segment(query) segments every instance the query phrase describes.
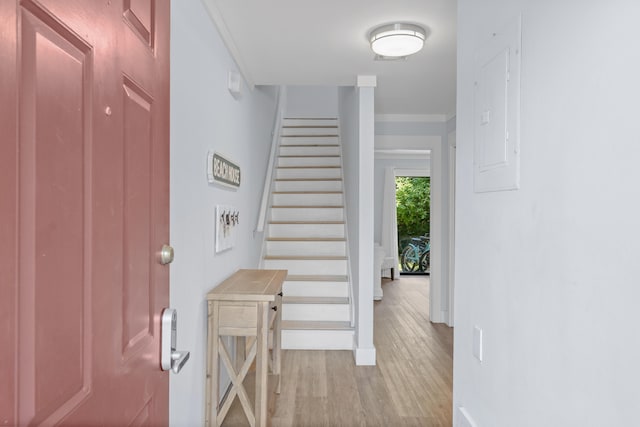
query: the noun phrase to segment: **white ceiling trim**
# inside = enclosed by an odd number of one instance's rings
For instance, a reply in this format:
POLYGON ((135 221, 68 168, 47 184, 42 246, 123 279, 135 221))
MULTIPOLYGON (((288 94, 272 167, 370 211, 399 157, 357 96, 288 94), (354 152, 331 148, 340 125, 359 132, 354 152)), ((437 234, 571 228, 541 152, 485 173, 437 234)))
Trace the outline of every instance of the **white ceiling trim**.
POLYGON ((430 150, 413 150, 391 149, 375 149, 375 159, 417 159, 426 160, 430 159, 430 150))
POLYGON ((378 122, 408 122, 431 123, 443 123, 448 120, 448 116, 445 114, 377 114, 374 119, 378 122))
POLYGON ((252 90, 254 89, 255 85, 254 81, 250 74, 246 65, 239 51, 217 5, 215 0, 202 0, 205 6, 220 35, 223 42, 238 67, 239 71, 242 75, 248 87, 252 90))
POLYGON ((424 150, 431 145, 438 145, 442 143, 442 137, 435 135, 375 135, 375 149, 380 150, 424 150))
POLYGON ((422 169, 414 169, 394 168, 394 175, 397 177, 430 177, 430 168, 422 169))

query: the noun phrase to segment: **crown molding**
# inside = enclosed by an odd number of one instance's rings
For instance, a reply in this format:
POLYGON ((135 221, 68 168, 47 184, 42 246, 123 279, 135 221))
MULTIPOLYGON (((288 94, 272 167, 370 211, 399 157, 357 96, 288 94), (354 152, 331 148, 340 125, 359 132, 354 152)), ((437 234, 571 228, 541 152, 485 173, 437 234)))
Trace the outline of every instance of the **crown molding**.
POLYGON ((430 158, 431 151, 427 150, 395 149, 375 149, 375 159, 412 159, 429 160, 430 158))
POLYGON ((255 84, 249 73, 245 63, 236 45, 217 5, 216 0, 202 0, 202 1, 222 40, 233 60, 234 60, 248 87, 253 91, 255 84))

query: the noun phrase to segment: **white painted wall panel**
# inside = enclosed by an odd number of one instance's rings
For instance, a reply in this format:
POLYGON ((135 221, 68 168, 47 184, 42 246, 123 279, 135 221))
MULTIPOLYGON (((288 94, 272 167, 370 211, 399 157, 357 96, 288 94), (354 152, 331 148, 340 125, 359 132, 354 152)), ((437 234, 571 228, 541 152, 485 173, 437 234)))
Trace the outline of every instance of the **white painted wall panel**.
POLYGON ((171 244, 175 249, 176 257, 170 268, 170 303, 179 312, 178 341, 180 348, 191 352, 191 357, 179 375, 170 374, 170 425, 176 427, 204 425, 206 329, 206 292, 239 268, 257 268, 262 236, 254 237, 253 232, 256 222, 269 153, 276 98, 274 89, 263 87, 243 92, 241 97, 234 99, 227 89, 227 73, 236 68, 200 0, 174 2, 171 12, 171 212, 171 244), (238 227, 237 244, 232 250, 219 254, 214 254, 214 210, 216 204, 227 204, 239 208, 241 221, 238 227), (208 149, 222 152, 241 167, 242 183, 239 189, 233 190, 206 183, 206 157, 208 149))
POLYGON ((636 283, 640 273, 640 238, 638 185, 640 174, 637 164, 640 153, 637 98, 640 94, 640 53, 632 48, 640 38, 637 18, 640 14, 640 3, 629 1, 600 2, 584 1, 491 0, 487 1, 459 0, 456 222, 456 321, 454 363, 454 407, 464 407, 479 427, 598 426, 638 425, 637 403, 640 399, 640 343, 638 339, 640 288, 636 283), (518 16, 522 15, 521 152, 520 191, 477 193, 473 192, 474 66, 480 42, 518 16), (472 332, 475 324, 483 329, 483 360, 481 364, 472 355, 472 332))
POLYGON ((338 88, 335 86, 287 86, 287 97, 286 118, 338 118, 338 88))

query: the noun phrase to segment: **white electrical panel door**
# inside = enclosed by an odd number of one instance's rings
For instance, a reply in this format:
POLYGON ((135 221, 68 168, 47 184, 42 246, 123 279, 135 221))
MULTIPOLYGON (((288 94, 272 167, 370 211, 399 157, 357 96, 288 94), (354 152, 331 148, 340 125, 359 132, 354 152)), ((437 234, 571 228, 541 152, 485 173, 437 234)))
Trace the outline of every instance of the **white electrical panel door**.
POLYGON ((500 33, 494 33, 489 41, 479 49, 475 71, 474 140, 475 147, 474 160, 474 191, 482 192, 519 189, 520 161, 519 143, 520 125, 520 76, 521 34, 520 17, 517 20, 500 33))

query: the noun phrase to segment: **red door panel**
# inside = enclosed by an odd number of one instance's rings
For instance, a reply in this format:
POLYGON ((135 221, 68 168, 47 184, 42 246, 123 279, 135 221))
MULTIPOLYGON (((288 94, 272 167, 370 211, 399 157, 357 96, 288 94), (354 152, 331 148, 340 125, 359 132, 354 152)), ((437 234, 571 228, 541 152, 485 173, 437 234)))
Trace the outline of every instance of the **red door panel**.
POLYGON ((90 368, 91 307, 89 283, 84 275, 89 269, 89 245, 85 238, 91 221, 87 207, 89 193, 85 185, 85 153, 90 152, 91 138, 85 138, 84 130, 90 119, 90 110, 84 106, 90 89, 84 77, 88 72, 87 46, 44 14, 36 15, 24 10, 21 21, 22 34, 21 87, 18 102, 20 106, 19 169, 19 305, 18 332, 21 369, 19 373, 21 419, 43 421, 55 413, 58 408, 76 404, 86 396, 90 386, 87 375, 90 368))
POLYGON ((168 303, 168 267, 159 264, 156 255, 163 243, 168 243, 169 181, 169 1, 130 0, 0 1, 0 93, 2 100, 0 159, 2 200, 0 214, 0 273, 0 425, 166 425, 168 421, 168 373, 159 370, 160 312, 168 303))

